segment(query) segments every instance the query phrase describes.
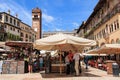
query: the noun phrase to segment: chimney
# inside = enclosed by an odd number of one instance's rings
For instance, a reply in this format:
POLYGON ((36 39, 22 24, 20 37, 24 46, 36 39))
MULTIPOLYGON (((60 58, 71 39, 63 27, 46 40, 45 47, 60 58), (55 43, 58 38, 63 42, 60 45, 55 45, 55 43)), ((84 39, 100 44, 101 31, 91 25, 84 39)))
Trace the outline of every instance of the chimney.
POLYGON ((18 18, 18 14, 16 14, 15 17, 18 18))
POLYGON ((8 11, 8 14, 10 14, 10 8, 8 11))

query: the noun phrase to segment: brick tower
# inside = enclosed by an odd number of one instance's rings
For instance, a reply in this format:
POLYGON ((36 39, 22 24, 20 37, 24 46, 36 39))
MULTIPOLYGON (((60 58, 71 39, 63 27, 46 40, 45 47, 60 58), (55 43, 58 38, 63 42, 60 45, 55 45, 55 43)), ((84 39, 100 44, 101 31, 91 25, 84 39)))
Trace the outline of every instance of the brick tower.
POLYGON ((32 28, 35 29, 33 30, 37 32, 36 37, 36 39, 40 39, 41 38, 42 30, 42 25, 41 27, 42 23, 42 13, 40 9, 39 8, 35 8, 33 9, 32 10, 32 28))

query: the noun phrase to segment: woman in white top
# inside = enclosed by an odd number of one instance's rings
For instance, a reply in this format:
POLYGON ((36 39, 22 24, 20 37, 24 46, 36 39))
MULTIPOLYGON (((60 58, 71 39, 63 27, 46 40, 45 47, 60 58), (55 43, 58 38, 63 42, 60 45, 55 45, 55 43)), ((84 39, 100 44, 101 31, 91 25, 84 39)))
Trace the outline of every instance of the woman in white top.
POLYGON ((0 74, 2 74, 2 67, 3 61, 1 59, 0 64, 0 74))

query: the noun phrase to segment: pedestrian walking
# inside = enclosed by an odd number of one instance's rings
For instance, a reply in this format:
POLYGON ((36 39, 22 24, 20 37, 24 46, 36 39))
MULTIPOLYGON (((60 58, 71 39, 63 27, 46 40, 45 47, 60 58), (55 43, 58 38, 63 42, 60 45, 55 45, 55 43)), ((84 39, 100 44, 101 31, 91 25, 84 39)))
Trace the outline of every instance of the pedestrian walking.
POLYGON ((32 56, 30 54, 29 56, 28 69, 29 73, 32 73, 33 67, 32 69, 33 63, 32 56))
POLYGON ((71 50, 70 49, 68 56, 68 57, 70 64, 70 74, 73 74, 74 72, 74 67, 73 54, 71 50))
POLYGON ((39 65, 40 63, 39 67, 40 65, 40 72, 43 68, 43 57, 41 55, 39 59, 39 65))
POLYGON ((77 53, 77 49, 75 54, 74 54, 73 58, 75 62, 75 66, 74 66, 76 74, 77 77, 79 74, 79 64, 80 56, 78 52, 77 53))
POLYGON ((85 68, 88 69, 88 56, 84 56, 84 62, 86 66, 85 68))
POLYGON ((2 68, 3 60, 0 60, 0 74, 2 74, 2 68))
POLYGON ((65 58, 66 70, 66 74, 70 74, 70 64, 68 56, 68 53, 65 58))

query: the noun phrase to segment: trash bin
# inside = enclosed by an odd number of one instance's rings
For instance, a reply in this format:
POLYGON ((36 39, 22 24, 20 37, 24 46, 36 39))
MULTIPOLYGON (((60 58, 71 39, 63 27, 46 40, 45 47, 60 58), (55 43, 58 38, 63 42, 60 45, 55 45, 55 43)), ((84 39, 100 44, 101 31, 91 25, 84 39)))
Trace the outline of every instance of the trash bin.
POLYGON ((119 76, 119 65, 117 63, 114 63, 112 64, 113 76, 119 76))
POLYGON ((109 60, 106 61, 107 69, 107 74, 113 74, 112 65, 114 62, 115 64, 115 61, 109 60))

